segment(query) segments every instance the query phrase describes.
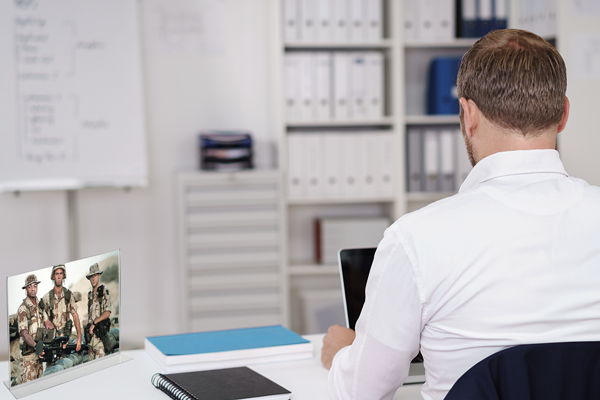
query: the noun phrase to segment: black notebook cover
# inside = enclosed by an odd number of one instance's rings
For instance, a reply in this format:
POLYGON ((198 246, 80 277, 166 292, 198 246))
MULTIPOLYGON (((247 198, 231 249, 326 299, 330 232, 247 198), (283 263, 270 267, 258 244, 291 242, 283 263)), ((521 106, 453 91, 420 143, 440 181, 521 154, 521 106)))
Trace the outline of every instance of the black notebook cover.
POLYGON ((233 368, 191 372, 170 374, 158 374, 152 379, 154 386, 168 394, 173 398, 181 399, 214 400, 238 400, 260 398, 271 396, 275 399, 288 399, 291 392, 282 387, 256 372, 246 367, 233 368))

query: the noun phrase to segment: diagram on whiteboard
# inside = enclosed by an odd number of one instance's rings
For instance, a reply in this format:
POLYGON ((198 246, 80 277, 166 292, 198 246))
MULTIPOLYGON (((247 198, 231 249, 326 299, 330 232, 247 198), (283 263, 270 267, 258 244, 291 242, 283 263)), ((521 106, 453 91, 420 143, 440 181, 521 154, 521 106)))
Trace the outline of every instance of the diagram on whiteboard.
POLYGON ((17 0, 0 4, 0 56, 12 62, 0 65, 0 89, 0 106, 0 191, 4 180, 15 184, 23 181, 25 187, 57 179, 63 182, 70 179, 77 186, 124 186, 142 184, 146 179, 146 160, 139 43, 137 27, 137 8, 135 0, 17 0))

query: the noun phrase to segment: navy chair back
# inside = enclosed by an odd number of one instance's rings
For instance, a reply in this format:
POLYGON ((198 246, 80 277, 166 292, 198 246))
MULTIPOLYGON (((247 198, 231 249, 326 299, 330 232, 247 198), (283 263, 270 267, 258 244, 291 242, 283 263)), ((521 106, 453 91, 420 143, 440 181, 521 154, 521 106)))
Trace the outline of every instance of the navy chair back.
POLYGON ((498 352, 479 362, 459 378, 448 393, 444 400, 589 400, 600 399, 600 342, 565 342, 555 343, 519 345, 498 352))

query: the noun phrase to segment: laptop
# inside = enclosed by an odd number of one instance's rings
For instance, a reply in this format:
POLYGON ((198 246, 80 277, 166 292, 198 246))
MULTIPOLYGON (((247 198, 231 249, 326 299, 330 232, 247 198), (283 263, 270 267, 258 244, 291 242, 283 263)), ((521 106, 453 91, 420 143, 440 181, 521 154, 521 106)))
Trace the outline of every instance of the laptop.
MULTIPOLYGON (((365 292, 366 284, 369 273, 374 257, 376 249, 374 246, 369 248, 347 248, 339 250, 338 255, 338 260, 344 304, 345 318, 347 327, 354 330, 357 321, 365 301, 365 292)), ((411 363, 409 374, 404 384, 421 383, 425 382, 425 371, 420 353, 411 363)))

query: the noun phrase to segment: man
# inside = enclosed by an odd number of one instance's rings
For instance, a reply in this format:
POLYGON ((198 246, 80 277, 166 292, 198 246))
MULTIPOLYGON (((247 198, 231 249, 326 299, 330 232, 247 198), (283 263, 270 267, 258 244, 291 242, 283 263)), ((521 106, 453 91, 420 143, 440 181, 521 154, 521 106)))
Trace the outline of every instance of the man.
POLYGON ((43 313, 40 309, 37 297, 37 289, 40 282, 34 273, 26 277, 25 284, 22 288, 26 290, 26 297, 18 309, 17 313, 18 323, 18 327, 21 338, 21 358, 20 362, 21 374, 21 384, 41 377, 43 370, 43 364, 35 354, 36 341, 34 341, 38 328, 42 327, 44 319, 43 313))
POLYGON ((111 301, 109 291, 103 285, 99 285, 101 274, 105 271, 100 271, 98 262, 89 267, 89 272, 86 276, 92 286, 92 291, 88 292, 88 318, 89 322, 85 329, 87 330, 86 337, 90 338, 88 342, 89 348, 89 361, 105 356, 105 348, 102 340, 108 332, 110 328, 111 301))
POLYGON ((47 329, 57 329, 56 336, 71 336, 73 322, 77 331, 76 351, 80 351, 81 347, 81 326, 77 311, 73 294, 70 290, 64 287, 64 280, 67 278, 65 265, 61 264, 53 267, 50 278, 54 283, 54 288, 44 295, 40 304, 40 308, 42 308, 46 316, 46 322, 45 324, 47 329))
POLYGON ((335 399, 391 399, 408 374, 410 360, 421 350, 426 370, 426 382, 422 388, 423 399, 443 399, 456 380, 477 362, 507 347, 527 343, 599 340, 600 325, 600 189, 567 175, 555 149, 557 134, 565 128, 569 113, 569 102, 566 96, 566 68, 560 55, 552 46, 536 35, 521 30, 501 30, 490 33, 476 43, 463 58, 457 80, 461 127, 473 168, 457 194, 402 217, 387 230, 377 250, 367 285, 365 303, 355 332, 339 326, 331 327, 324 339, 322 359, 324 365, 331 368, 329 379, 330 395, 335 399))

